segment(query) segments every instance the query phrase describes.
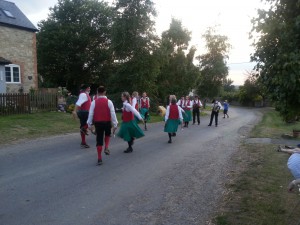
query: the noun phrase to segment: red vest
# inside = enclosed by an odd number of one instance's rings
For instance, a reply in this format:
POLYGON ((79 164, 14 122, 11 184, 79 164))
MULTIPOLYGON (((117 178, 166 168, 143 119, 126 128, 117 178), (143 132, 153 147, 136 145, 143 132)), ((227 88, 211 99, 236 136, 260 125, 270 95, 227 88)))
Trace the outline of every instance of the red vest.
POLYGON ((150 98, 146 97, 146 101, 144 98, 141 98, 140 102, 141 100, 141 108, 147 108, 148 110, 149 106, 149 99, 150 98))
POLYGON ((186 107, 189 106, 190 106, 190 100, 186 101, 185 99, 184 106, 184 110, 191 110, 191 108, 186 107))
POLYGON ((169 119, 179 119, 179 112, 178 107, 175 103, 175 105, 171 104, 173 105, 170 105, 169 110, 170 110, 169 115, 169 119))
POLYGON ((123 122, 128 122, 132 120, 134 120, 134 114, 132 112, 128 112, 124 109, 123 108, 122 117, 123 122))
POLYGON ((108 106, 108 99, 103 97, 99 98, 99 96, 95 101, 95 105, 94 114, 93 118, 95 122, 107 122, 111 121, 111 117, 110 110, 108 106))
POLYGON ((79 93, 82 94, 83 93, 87 95, 88 101, 84 102, 81 106, 80 108, 79 106, 79 110, 85 111, 89 111, 91 103, 91 99, 89 95, 90 94, 88 94, 84 92, 79 93))

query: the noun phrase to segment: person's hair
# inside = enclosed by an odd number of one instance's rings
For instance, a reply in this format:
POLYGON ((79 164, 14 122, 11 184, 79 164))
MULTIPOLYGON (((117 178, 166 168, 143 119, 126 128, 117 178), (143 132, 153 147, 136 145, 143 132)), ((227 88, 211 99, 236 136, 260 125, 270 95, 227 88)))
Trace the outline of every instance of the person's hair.
POLYGON ((213 98, 212 103, 215 103, 217 101, 214 99, 213 98))
POLYGON ((90 86, 86 84, 82 84, 80 87, 81 90, 85 90, 90 87, 90 86))
POLYGON ((138 92, 136 91, 135 90, 132 94, 132 96, 137 97, 138 96, 138 92))
POLYGON ((122 92, 122 96, 126 98, 125 99, 129 102, 130 102, 130 94, 127 92, 122 92))
POLYGON ((197 95, 195 95, 194 98, 199 98, 199 96, 197 95))
POLYGON ((171 99, 171 104, 175 105, 177 102, 176 98, 173 96, 171 99))
POLYGON ((104 86, 99 86, 97 89, 97 93, 99 94, 103 94, 106 90, 104 86))

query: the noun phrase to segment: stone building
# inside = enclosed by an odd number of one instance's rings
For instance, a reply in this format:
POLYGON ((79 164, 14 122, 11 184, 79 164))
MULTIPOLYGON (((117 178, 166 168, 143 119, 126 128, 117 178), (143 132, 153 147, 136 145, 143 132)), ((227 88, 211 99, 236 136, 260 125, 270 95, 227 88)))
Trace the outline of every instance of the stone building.
POLYGON ((36 46, 36 35, 37 29, 21 11, 14 3, 3 0, 0 0, 0 93, 8 93, 29 92, 30 89, 37 89, 38 87, 37 65, 36 46))

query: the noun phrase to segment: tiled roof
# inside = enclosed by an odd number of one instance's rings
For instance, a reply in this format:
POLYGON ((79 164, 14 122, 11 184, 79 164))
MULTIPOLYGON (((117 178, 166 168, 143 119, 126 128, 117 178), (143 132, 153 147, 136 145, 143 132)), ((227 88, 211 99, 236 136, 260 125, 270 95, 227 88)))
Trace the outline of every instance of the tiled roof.
POLYGON ((38 31, 37 29, 14 3, 3 0, 0 0, 0 26, 7 26, 27 30, 34 32, 38 31))
POLYGON ((0 65, 5 65, 10 64, 12 63, 8 60, 2 57, 0 57, 0 65))

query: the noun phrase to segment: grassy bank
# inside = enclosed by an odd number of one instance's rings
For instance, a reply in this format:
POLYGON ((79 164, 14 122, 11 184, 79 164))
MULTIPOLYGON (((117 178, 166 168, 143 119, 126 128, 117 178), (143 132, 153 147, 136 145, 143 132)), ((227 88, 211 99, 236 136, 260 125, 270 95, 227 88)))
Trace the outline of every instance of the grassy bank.
MULTIPOLYGON (((0 144, 6 144, 23 139, 32 139, 40 137, 45 137, 55 135, 77 132, 79 128, 79 121, 73 119, 72 115, 67 113, 53 112, 46 112, 44 113, 40 113, 19 115, 5 116, 0 117, 0 144)), ((150 123, 158 122, 162 122, 162 117, 156 115, 151 114, 151 118, 150 123)), ((119 124, 121 121, 121 114, 117 113, 119 124)))
MULTIPOLYGON (((287 193, 287 185, 293 179, 286 165, 289 155, 283 153, 279 153, 275 150, 276 146, 268 144, 244 144, 240 147, 240 151, 233 157, 234 165, 228 177, 228 182, 226 186, 227 190, 223 202, 217 215, 214 220, 214 224, 221 225, 288 225, 299 224, 300 220, 300 205, 296 205, 300 202, 300 197, 297 192, 291 193, 287 193)), ((299 126, 299 123, 292 125, 283 123, 276 112, 269 110, 264 116, 260 124, 255 127, 250 135, 253 137, 280 137, 281 134, 288 131, 295 126, 299 126)))

